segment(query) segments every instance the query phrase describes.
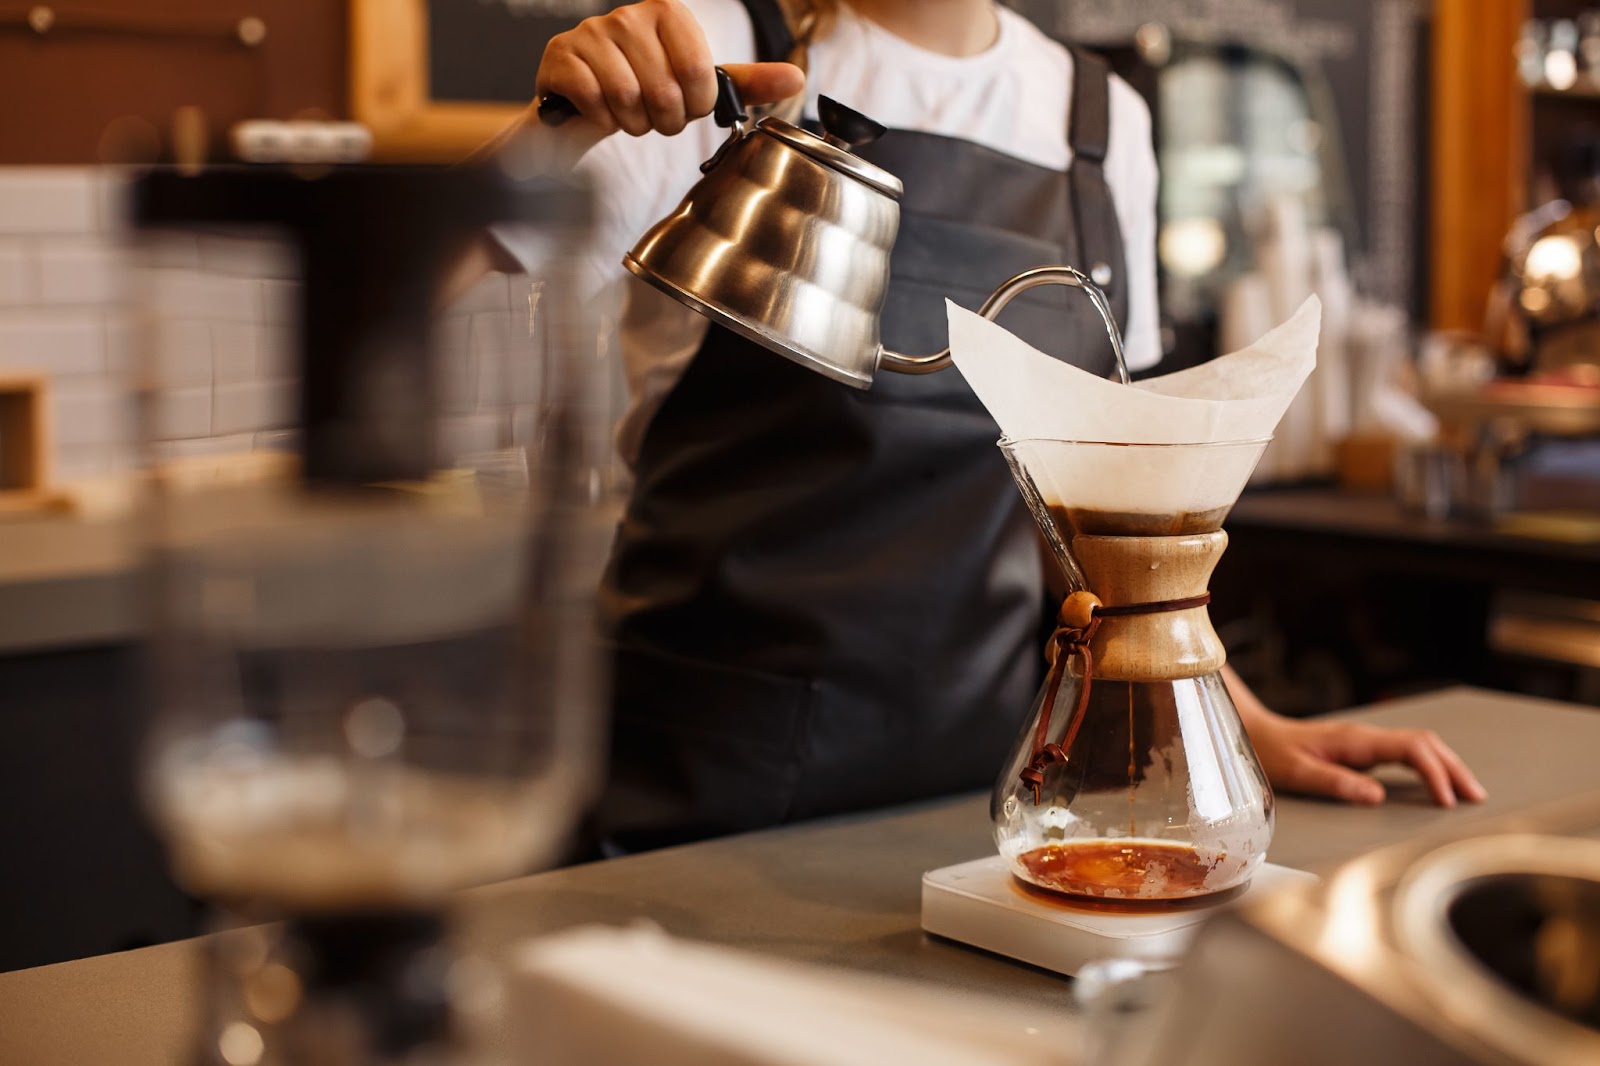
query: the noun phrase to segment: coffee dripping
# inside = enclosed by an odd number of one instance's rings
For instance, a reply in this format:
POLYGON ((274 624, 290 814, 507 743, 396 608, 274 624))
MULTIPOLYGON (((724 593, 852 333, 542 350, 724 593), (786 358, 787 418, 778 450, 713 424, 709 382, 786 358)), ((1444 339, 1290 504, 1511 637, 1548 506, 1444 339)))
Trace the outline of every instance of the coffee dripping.
POLYGON ((1200 445, 1121 445, 1028 439, 1001 445, 1020 488, 1074 590, 1065 600, 1048 651, 1051 666, 1030 717, 996 785, 992 805, 997 845, 1019 879, 1038 888, 1071 896, 1132 903, 1177 900, 1226 892, 1244 886, 1264 860, 1274 824, 1271 792, 1219 672, 1226 656, 1206 613, 1208 579, 1227 541, 1220 525, 1265 447, 1265 441, 1200 445), (1144 472, 1141 480, 1104 476, 1120 467, 1144 472), (1148 490, 1171 489, 1164 502, 1148 490))

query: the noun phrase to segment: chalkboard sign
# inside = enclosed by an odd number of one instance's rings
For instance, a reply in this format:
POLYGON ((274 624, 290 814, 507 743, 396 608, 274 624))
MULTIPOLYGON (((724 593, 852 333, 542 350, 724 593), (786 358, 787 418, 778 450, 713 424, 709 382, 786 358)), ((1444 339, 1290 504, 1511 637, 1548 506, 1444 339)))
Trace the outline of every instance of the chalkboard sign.
POLYGON ((585 18, 617 6, 604 0, 348 0, 350 61, 350 114, 373 130, 375 158, 391 163, 456 162, 482 149, 523 118, 534 93, 537 69, 548 39, 585 18))
POLYGON ((618 5, 600 0, 523 0, 428 0, 429 70, 432 98, 445 101, 525 103, 532 99, 538 66, 548 39, 576 25, 582 18, 618 5))

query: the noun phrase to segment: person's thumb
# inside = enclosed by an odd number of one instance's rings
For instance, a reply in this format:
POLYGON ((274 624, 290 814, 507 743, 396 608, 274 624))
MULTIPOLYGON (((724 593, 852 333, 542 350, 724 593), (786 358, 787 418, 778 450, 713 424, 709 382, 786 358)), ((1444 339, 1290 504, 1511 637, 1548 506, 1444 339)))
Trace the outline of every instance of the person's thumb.
POLYGON ((1307 756, 1296 761, 1290 770, 1278 784, 1283 790, 1333 798, 1349 803, 1365 805, 1377 805, 1383 803, 1386 795, 1383 785, 1373 777, 1342 765, 1307 756))
POLYGON ((768 62, 745 64, 727 64, 723 66, 733 80, 745 104, 756 105, 775 103, 788 98, 802 91, 805 86, 805 74, 799 67, 789 63, 768 62))

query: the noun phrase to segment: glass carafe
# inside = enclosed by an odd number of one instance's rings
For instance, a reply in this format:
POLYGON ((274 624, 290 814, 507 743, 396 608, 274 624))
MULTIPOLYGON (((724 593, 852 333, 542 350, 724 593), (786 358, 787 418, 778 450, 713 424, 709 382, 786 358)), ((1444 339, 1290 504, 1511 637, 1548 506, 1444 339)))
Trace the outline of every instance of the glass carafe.
POLYGON ((593 618, 595 594, 612 527, 609 375, 570 287, 586 240, 586 194, 561 183, 467 169, 352 168, 306 173, 251 167, 148 175, 135 187, 146 358, 150 644, 156 707, 145 754, 146 797, 180 885, 217 906, 225 924, 284 918, 268 930, 221 937, 212 945, 199 1061, 376 1065, 453 1062, 461 1038, 459 969, 444 946, 453 891, 523 874, 557 859, 599 775, 602 672, 593 618), (544 244, 526 273, 488 272, 469 284, 459 267, 491 224, 525 223, 544 244), (207 418, 194 425, 174 417, 197 390, 170 370, 188 367, 197 346, 207 375, 207 418))
POLYGON ((1014 475, 1072 587, 1049 647, 1050 668, 1027 724, 996 786, 992 804, 997 846, 1020 880, 1047 891, 1106 900, 1172 900, 1220 893, 1246 885, 1264 859, 1273 831, 1273 796, 1220 673, 1226 655, 1206 612, 1208 580, 1227 542, 1220 526, 1266 445, 1265 441, 1207 445, 1133 445, 1051 441, 1001 442, 1014 475))

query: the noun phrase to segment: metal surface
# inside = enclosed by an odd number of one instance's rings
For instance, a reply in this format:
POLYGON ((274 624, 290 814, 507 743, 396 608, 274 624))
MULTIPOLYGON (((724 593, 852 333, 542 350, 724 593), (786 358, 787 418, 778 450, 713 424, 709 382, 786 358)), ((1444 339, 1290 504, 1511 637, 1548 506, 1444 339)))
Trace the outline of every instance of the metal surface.
MULTIPOLYGON (((1411 867, 1396 893, 1394 921, 1399 945, 1423 963, 1422 975, 1433 1003, 1474 1040, 1531 1063, 1600 1062, 1600 1030, 1585 1027, 1512 990, 1503 974, 1489 968, 1481 953, 1469 949, 1457 911, 1474 890, 1500 888, 1546 896, 1542 903, 1565 907, 1554 922, 1535 933, 1518 927, 1525 914, 1505 908, 1496 917, 1512 940, 1524 942, 1537 961, 1532 983, 1559 1003, 1593 1012, 1600 966, 1600 915, 1594 904, 1600 893, 1600 841, 1522 834, 1477 838, 1439 849, 1411 867), (1589 886, 1584 897, 1573 891, 1579 885, 1589 886)), ((1589 812, 1600 828, 1600 799, 1597 795, 1589 812)))
MULTIPOLYGON (((1040 266, 1005 281, 984 303, 979 312, 984 318, 994 320, 1014 298, 1022 293, 1043 285, 1058 284, 1079 288, 1091 300, 1101 318, 1112 346, 1119 377, 1123 385, 1130 382, 1122 340, 1108 299, 1098 285, 1080 271, 1070 266, 1040 266)), ((930 356, 909 356, 885 350, 882 356, 882 365, 898 372, 916 374, 936 372, 952 364, 951 350, 947 349, 930 356)))
MULTIPOLYGON (((900 180, 833 143, 776 118, 767 118, 752 132, 735 122, 730 138, 703 167, 704 175, 675 210, 646 233, 622 261, 630 272, 715 322, 764 347, 849 386, 867 389, 879 367, 906 374, 929 374, 951 366, 950 350, 918 356, 889 351, 881 345, 880 318, 889 282, 891 254, 899 228, 900 180)), ((1078 287, 1091 299, 1105 326, 1123 383, 1130 381, 1120 335, 1108 298, 1090 277, 1070 266, 1043 266, 1005 280, 979 311, 992 320, 1019 294, 1044 284, 1078 287)))
POLYGON ((1363 857, 1331 873, 1319 887, 1292 889, 1222 916, 1201 934, 1143 1063, 1171 1066, 1212 1066, 1289 1061, 1315 1066, 1362 1062, 1372 1066, 1533 1066, 1600 1061, 1600 1028, 1595 1027, 1600 974, 1600 793, 1590 793, 1470 827, 1450 826, 1363 857))
POLYGON ((838 146, 804 129, 776 117, 769 117, 758 123, 757 130, 771 136, 834 169, 864 183, 880 192, 897 200, 903 196, 904 186, 899 178, 853 154, 846 147, 838 146))
POLYGON ((869 384, 879 356, 879 317, 887 290, 890 256, 900 224, 896 198, 760 127, 757 132, 729 141, 713 160, 703 178, 672 213, 649 230, 624 261, 628 269, 679 300, 758 343, 841 382, 863 389, 869 384))
POLYGON ((841 383, 863 390, 871 387, 872 371, 832 362, 759 321, 710 303, 647 268, 630 253, 622 263, 628 271, 660 291, 714 322, 757 344, 841 383))
MULTIPOLYGON (((918 930, 922 873, 991 853, 986 795, 936 805, 764 832, 540 875, 468 893, 460 905, 461 940, 470 948, 501 958, 522 939, 590 923, 621 925, 649 919, 677 936, 734 946, 765 955, 822 963, 1003 996, 1045 1018, 1072 1008, 1071 985, 1059 978, 927 937, 918 930)), ((1600 713, 1552 702, 1471 690, 1455 690, 1393 703, 1353 716, 1383 725, 1437 729, 1473 765, 1491 793, 1485 806, 1451 811, 1433 808, 1420 785, 1391 784, 1389 804, 1375 810, 1280 797, 1273 861, 1314 870, 1420 834, 1482 825, 1487 818, 1576 793, 1593 781, 1593 752, 1600 747, 1600 713)), ((115 1061, 120 1066, 165 1066, 185 1059, 185 1034, 200 1012, 193 977, 202 945, 189 941, 0 976, 0 1062, 48 1066, 115 1061)), ((1332 1000, 1317 1004, 1321 1020, 1309 1033, 1297 1022, 1295 1054, 1275 1061, 1300 1063, 1308 1041, 1324 1031, 1341 1031, 1332 1000)), ((1263 1026, 1275 1023, 1262 1001, 1245 999, 1236 1007, 1263 1026)))

